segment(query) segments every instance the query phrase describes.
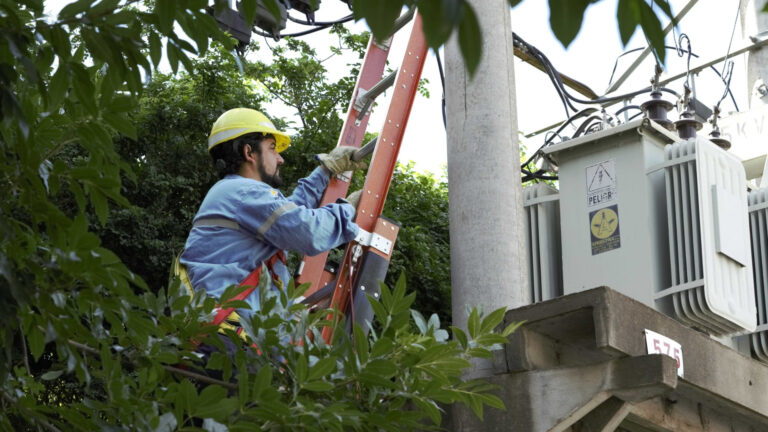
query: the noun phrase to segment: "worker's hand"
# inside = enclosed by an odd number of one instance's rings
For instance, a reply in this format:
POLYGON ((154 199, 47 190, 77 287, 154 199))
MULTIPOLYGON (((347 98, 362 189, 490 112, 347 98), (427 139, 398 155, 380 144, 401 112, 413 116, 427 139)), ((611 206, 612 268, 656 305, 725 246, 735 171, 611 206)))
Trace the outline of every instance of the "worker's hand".
POLYGON ((352 205, 357 209, 360 199, 362 190, 358 190, 351 193, 347 196, 346 201, 350 203, 352 205))
POLYGON ((324 154, 326 153, 316 155, 316 159, 320 161, 334 176, 350 170, 365 169, 368 164, 364 161, 353 161, 352 156, 357 149, 357 148, 349 146, 338 146, 332 150, 329 154, 324 154))

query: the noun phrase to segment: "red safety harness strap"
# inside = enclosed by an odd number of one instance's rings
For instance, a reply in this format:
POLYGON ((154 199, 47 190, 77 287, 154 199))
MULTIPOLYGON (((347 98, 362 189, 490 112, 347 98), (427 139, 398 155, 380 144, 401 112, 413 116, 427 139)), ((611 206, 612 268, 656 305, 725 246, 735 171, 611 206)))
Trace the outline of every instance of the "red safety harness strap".
MULTIPOLYGON (((250 273, 239 285, 240 287, 247 286, 248 288, 235 296, 232 300, 244 300, 253 293, 259 284, 262 268, 263 267, 260 265, 250 273)), ((286 257, 282 250, 280 250, 264 262, 272 275, 273 279, 277 279, 277 276, 272 268, 278 259, 284 264, 286 263, 286 257)), ((218 326, 228 318, 235 310, 235 308, 221 308, 216 314, 212 324, 218 326)))

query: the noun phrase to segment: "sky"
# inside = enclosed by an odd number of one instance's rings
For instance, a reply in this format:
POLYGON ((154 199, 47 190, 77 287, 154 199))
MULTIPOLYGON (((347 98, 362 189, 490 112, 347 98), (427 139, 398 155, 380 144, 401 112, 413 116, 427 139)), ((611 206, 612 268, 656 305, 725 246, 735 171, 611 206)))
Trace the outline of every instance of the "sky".
MULTIPOLYGON (((617 0, 602 0, 588 8, 579 35, 566 50, 550 31, 548 4, 540 0, 525 0, 510 12, 513 31, 545 54, 559 71, 585 84, 600 95, 604 94, 618 56, 629 49, 645 47, 645 39, 638 29, 625 48, 621 44, 616 21, 617 0)), ((442 89, 434 52, 429 53, 422 76, 428 79, 429 98, 417 95, 400 152, 400 162, 414 161, 418 170, 441 174, 446 161, 446 140, 441 111, 442 89)), ((737 18, 739 0, 699 0, 680 23, 675 34, 684 33, 689 37, 691 49, 702 60, 691 59, 691 66, 725 55, 731 44, 731 51, 744 44, 737 18)), ((516 58, 515 66, 519 131, 526 135, 566 119, 564 109, 547 75, 516 58)), ((722 96, 725 86, 714 71, 706 70, 694 76, 692 83, 700 100, 711 108, 722 96)), ((655 68, 650 55, 614 94, 621 94, 648 86, 655 68)), ((734 58, 731 86, 738 106, 743 112, 747 106, 744 60, 743 56, 734 58)), ((347 6, 340 1, 323 0, 316 20, 331 20, 348 14, 347 6)), ((686 71, 686 57, 680 58, 674 50, 668 50, 666 67, 661 79, 686 71)), ((393 66, 400 63, 410 30, 406 27, 396 35, 389 58, 393 66)), ((378 131, 383 123, 388 104, 387 95, 378 99, 379 107, 374 113, 369 124, 369 131, 378 131)), ((522 140, 528 151, 533 151, 543 143, 544 134, 522 140)), ((624 56, 618 62, 616 78, 634 61, 636 53, 624 56)), ((729 98, 721 102, 721 109, 726 115, 736 108, 729 98)), ((673 13, 678 13, 689 1, 671 0, 673 13)), ((683 93, 683 79, 667 85, 679 93, 683 93)), ((349 24, 355 32, 366 29, 364 21, 349 24)), ((640 105, 649 97, 641 94, 631 102, 640 105)), ((311 38, 322 51, 323 38, 311 38)), ((673 45, 676 38, 670 33, 667 38, 667 45, 673 45)), ((286 32, 303 29, 289 24, 286 32)), ((723 71, 723 63, 714 65, 718 71, 723 71)), ((670 113, 670 119, 677 120, 677 113, 670 113)), ((614 112, 620 105, 607 109, 614 112)))

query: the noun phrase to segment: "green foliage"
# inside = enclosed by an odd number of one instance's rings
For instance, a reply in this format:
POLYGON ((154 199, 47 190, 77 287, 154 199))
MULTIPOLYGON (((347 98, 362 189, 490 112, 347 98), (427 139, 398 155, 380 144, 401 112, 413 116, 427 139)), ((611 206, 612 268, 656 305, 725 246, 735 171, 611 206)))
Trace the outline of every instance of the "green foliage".
MULTIPOLYGON (((476 16, 471 5, 465 0, 355 0, 353 4, 356 21, 364 18, 375 36, 382 40, 390 34, 395 20, 400 14, 403 7, 418 8, 421 12, 425 37, 429 46, 436 50, 447 41, 453 31, 458 31, 459 46, 470 75, 474 74, 481 58, 483 30, 478 24, 476 16)), ((646 0, 619 0, 617 19, 622 42, 626 44, 639 25, 663 64, 665 59, 665 48, 661 24, 656 14, 646 0)), ((550 25, 554 34, 566 48, 580 31, 585 11, 589 5, 600 0, 549 0, 550 16, 550 25)), ((652 2, 667 18, 673 18, 668 0, 660 0, 652 2)), ((522 0, 508 0, 511 7, 518 5, 522 0)))
POLYGON ((451 323, 450 257, 449 221, 448 210, 448 184, 443 180, 439 180, 429 174, 415 172, 412 164, 407 165, 398 165, 393 175, 383 215, 401 225, 386 281, 390 285, 395 284, 397 275, 405 274, 409 282, 418 292, 415 309, 427 313, 436 313, 442 322, 451 323))
MULTIPOLYGON (((419 353, 394 350, 430 347, 430 336, 409 336, 408 328, 425 329, 424 323, 408 324, 413 295, 387 304, 390 316, 378 329, 389 329, 384 342, 359 335, 348 341, 340 330, 333 345, 306 343, 301 350, 270 329, 302 325, 319 335, 328 311, 307 312, 297 306, 285 308, 286 297, 275 298, 251 323, 251 335, 266 352, 278 354, 251 376, 247 364, 255 362, 241 347, 232 361, 222 354, 213 354, 205 366, 225 378, 221 382, 196 374, 201 368, 191 340, 221 344, 204 323, 211 319, 214 300, 200 297, 191 300, 177 284, 164 288, 170 258, 183 244, 192 216, 214 179, 205 146, 209 126, 220 113, 235 106, 258 107, 279 100, 299 113, 300 126, 286 155, 294 171, 283 172, 290 185, 316 165, 311 156, 334 146, 341 123, 337 114, 348 102, 359 64, 350 65, 350 75, 335 82, 327 81, 321 59, 299 40, 275 48, 274 56, 240 66, 227 53, 232 43, 213 27, 202 2, 156 1, 148 7, 105 0, 100 3, 78 1, 62 10, 57 21, 46 21, 39 3, 1 4, 12 19, 0 23, 7 37, 0 42, 3 120, 0 124, 0 180, 9 197, 0 204, 0 342, 3 347, 0 363, 0 430, 112 429, 151 430, 246 428, 268 423, 286 429, 296 416, 308 428, 367 428, 385 422, 412 429, 422 417, 437 418, 437 401, 464 401, 474 408, 499 405, 482 385, 460 383, 453 371, 471 355, 466 348, 440 348, 459 357, 441 380, 448 394, 441 394, 428 369, 397 380, 393 376, 419 353), (181 63, 186 71, 168 77, 154 71, 164 54, 175 72, 181 63), (197 48, 173 33, 178 26, 185 30, 197 48), (416 347, 398 345, 405 336, 419 341, 416 347), (404 405, 410 413, 402 419, 390 418, 404 405), (376 401, 382 394, 391 400, 379 408, 376 401), (295 371, 298 381, 290 381, 285 370, 295 371), (227 381, 239 370, 237 386, 227 381), (365 403, 360 403, 356 392, 365 392, 365 403), (354 350, 367 360, 350 355, 354 350)), ((433 208, 444 211, 443 189, 406 170, 397 180, 404 186, 412 182, 433 208)), ((430 285, 446 292, 447 239, 428 259, 417 258, 427 280, 430 272, 444 278, 430 285)), ((404 229, 401 251, 421 249, 433 226, 415 221, 412 235, 404 229)), ((368 37, 336 28, 340 48, 363 53, 368 37)), ((392 199, 391 216, 400 219, 409 211, 404 200, 392 199)), ((440 344, 446 343, 436 315, 428 321, 440 344)), ((422 270, 409 268, 407 255, 392 265, 413 274, 422 270)), ((277 118, 278 127, 295 126, 277 118)))

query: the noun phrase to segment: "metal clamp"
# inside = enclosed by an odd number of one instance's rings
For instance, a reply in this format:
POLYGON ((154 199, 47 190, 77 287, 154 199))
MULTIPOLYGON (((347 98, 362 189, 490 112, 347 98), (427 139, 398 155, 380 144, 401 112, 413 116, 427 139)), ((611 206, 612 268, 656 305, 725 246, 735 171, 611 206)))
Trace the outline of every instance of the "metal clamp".
POLYGON ((389 255, 392 249, 392 242, 379 234, 367 232, 360 227, 358 235, 355 237, 354 241, 363 246, 369 246, 387 255, 389 255))

